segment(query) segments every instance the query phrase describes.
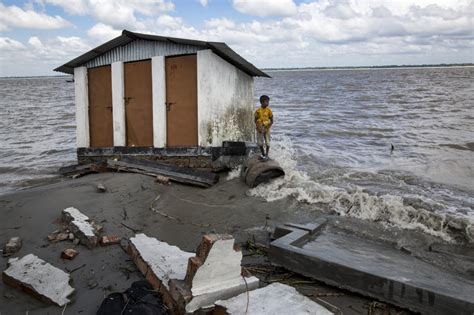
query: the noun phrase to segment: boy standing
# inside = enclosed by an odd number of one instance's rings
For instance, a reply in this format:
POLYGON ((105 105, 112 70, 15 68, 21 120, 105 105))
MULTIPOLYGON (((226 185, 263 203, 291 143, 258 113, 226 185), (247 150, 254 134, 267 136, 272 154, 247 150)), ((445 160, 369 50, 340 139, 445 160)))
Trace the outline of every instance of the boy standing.
POLYGON ((261 160, 269 160, 268 154, 270 146, 270 129, 273 124, 273 115, 271 109, 268 107, 270 99, 267 95, 262 95, 260 98, 261 107, 255 111, 255 121, 257 132, 257 143, 261 151, 261 156, 258 158, 261 160), (264 150, 266 146, 266 151, 264 150))

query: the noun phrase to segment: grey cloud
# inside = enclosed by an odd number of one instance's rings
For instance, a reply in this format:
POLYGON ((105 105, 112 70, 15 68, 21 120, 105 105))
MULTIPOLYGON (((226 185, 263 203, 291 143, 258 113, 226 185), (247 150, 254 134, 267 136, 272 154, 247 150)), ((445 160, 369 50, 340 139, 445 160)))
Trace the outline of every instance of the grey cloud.
MULTIPOLYGON (((431 4, 423 8, 417 5, 415 5, 410 7, 410 13, 415 17, 439 17, 444 19, 449 20, 457 19, 465 15, 465 12, 457 11, 450 9, 446 9, 442 8, 436 4, 431 4)), ((471 4, 472 6, 472 1, 471 4)))
POLYGON ((357 13, 353 10, 349 4, 343 3, 336 3, 338 4, 331 5, 327 7, 324 11, 325 15, 332 18, 344 20, 353 18, 357 16, 357 13))
POLYGON ((376 18, 385 18, 390 17, 392 16, 392 12, 387 8, 383 6, 378 6, 380 7, 372 8, 372 16, 376 18))

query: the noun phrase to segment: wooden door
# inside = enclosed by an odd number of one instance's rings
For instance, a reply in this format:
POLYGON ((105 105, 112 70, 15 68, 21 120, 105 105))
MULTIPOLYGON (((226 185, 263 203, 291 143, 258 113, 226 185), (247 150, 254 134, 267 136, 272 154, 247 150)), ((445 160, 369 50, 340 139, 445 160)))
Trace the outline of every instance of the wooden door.
POLYGON ((145 60, 141 61, 124 63, 124 94, 126 122, 126 132, 127 146, 153 146, 153 129, 152 106, 152 87, 151 64, 151 60, 145 60))
POLYGON ((198 142, 197 115, 197 78, 196 55, 185 55, 187 56, 166 57, 166 95, 167 117, 167 146, 173 147, 197 146, 198 142))
POLYGON ((88 87, 89 109, 89 120, 90 142, 90 147, 112 147, 113 145, 112 91, 111 74, 111 66, 101 66, 103 67, 92 68, 88 69, 88 87))

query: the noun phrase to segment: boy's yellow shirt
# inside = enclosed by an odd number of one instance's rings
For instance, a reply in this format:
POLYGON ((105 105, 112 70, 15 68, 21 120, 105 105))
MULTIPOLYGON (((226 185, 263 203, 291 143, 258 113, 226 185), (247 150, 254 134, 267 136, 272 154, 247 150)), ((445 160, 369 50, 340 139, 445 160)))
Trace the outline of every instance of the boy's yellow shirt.
POLYGON ((270 125, 271 121, 270 119, 273 117, 272 111, 271 111, 270 107, 263 108, 261 107, 255 111, 256 124, 258 128, 259 127, 263 126, 266 128, 270 125))

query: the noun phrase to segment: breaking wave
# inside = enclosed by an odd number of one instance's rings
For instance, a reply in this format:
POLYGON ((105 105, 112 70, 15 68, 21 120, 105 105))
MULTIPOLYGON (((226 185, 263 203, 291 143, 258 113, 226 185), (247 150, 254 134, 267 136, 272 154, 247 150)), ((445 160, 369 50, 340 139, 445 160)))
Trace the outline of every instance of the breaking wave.
POLYGON ((273 201, 288 197, 291 197, 302 203, 313 204, 323 211, 334 212, 342 216, 354 217, 404 229, 417 229, 440 238, 448 242, 463 242, 474 243, 474 221, 472 217, 453 211, 449 206, 441 207, 441 211, 436 211, 436 206, 440 208, 439 202, 432 200, 424 196, 415 196, 405 193, 398 195, 390 193, 377 194, 365 191, 362 187, 352 184, 345 183, 343 188, 321 183, 310 176, 305 171, 298 169, 297 161, 295 157, 298 156, 289 138, 283 136, 273 142, 271 156, 278 161, 285 172, 285 177, 277 179, 267 184, 260 185, 248 191, 250 196, 263 198, 268 201, 273 201), (430 208, 430 204, 436 205, 430 208))
POLYGON ((240 176, 242 166, 238 166, 238 167, 232 169, 227 175, 226 180, 232 180, 236 178, 239 178, 240 176))

